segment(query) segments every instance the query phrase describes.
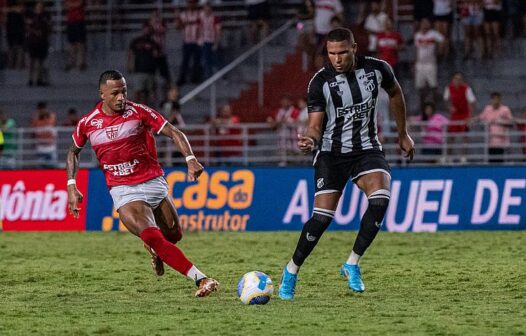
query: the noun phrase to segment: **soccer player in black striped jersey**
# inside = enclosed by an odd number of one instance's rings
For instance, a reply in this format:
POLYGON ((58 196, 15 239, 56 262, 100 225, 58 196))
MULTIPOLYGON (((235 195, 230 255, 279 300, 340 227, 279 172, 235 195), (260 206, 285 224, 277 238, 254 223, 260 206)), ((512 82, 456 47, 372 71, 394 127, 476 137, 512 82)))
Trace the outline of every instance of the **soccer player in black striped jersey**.
POLYGON ((383 88, 388 93, 390 110, 395 119, 398 131, 400 148, 412 160, 414 152, 414 143, 407 130, 405 102, 401 88, 393 74, 391 67, 384 61, 370 57, 356 57, 357 46, 351 31, 344 28, 337 28, 328 33, 326 45, 329 62, 326 66, 317 72, 311 80, 308 87, 308 107, 309 117, 308 126, 303 135, 298 135, 298 147, 304 153, 314 152, 315 182, 315 194, 313 215, 305 224, 292 258, 284 268, 279 290, 280 299, 291 300, 294 296, 298 271, 317 243, 331 222, 343 190, 349 178, 368 196, 368 208, 361 219, 360 228, 351 253, 348 259, 341 268, 341 274, 347 278, 349 288, 355 292, 363 292, 365 288, 358 265, 361 257, 372 242, 380 229, 390 199, 390 170, 377 135, 377 130, 375 110, 379 88, 383 88))

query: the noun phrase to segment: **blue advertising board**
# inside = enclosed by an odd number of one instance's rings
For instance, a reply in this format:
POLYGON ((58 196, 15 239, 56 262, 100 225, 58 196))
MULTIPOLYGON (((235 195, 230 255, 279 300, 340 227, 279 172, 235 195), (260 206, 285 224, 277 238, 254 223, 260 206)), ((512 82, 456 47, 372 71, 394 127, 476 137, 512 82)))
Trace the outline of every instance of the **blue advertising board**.
MULTIPOLYGON (((526 230, 526 167, 475 167, 427 168, 400 168, 392 170, 391 200, 382 229, 394 232, 431 232, 449 230, 526 230)), ((208 168, 197 182, 187 182, 185 169, 166 169, 165 174, 183 229, 190 231, 248 231, 299 230, 312 213, 314 185, 312 168, 208 168)), ((101 171, 91 169, 89 179, 87 230, 113 230, 124 229, 115 211, 101 171)), ((348 184, 342 196, 330 230, 358 230, 360 218, 367 206, 367 198, 352 183, 348 184)))

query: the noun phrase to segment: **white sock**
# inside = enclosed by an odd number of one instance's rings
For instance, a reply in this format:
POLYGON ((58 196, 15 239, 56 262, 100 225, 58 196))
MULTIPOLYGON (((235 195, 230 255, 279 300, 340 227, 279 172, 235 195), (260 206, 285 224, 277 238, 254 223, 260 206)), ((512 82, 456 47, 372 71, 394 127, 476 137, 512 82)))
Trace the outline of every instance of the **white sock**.
POLYGON ((206 278, 206 275, 201 272, 197 267, 193 266, 192 267, 186 275, 189 278, 194 281, 197 281, 201 279, 206 278))
POLYGON ((357 254, 353 251, 352 251, 347 261, 347 264, 352 265, 356 265, 358 264, 361 257, 361 256, 357 254))
POLYGON ((300 266, 296 265, 293 261, 292 258, 287 265, 287 271, 292 274, 297 274, 299 271, 300 266))

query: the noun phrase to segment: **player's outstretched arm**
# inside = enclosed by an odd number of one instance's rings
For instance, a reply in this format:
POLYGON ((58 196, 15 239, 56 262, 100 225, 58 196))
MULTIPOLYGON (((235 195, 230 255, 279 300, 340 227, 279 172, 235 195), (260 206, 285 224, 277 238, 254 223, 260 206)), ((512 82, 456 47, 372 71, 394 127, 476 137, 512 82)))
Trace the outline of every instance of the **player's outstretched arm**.
POLYGON ((387 92, 390 98, 389 103, 390 110, 395 119, 399 136, 399 143, 400 147, 407 157, 411 160, 413 159, 415 149, 413 140, 410 136, 407 129, 406 118, 406 107, 404 98, 402 90, 398 82, 395 80, 394 84, 387 92))
POLYGON ((320 140, 321 136, 321 131, 325 114, 325 112, 310 112, 308 116, 308 125, 303 135, 298 134, 298 140, 297 144, 299 149, 302 153, 307 154, 311 152, 316 149, 320 140))
POLYGON ((188 167, 188 178, 190 181, 194 181, 200 176, 203 171, 203 167, 196 158, 192 151, 191 146, 185 134, 178 129, 174 126, 168 123, 163 128, 161 132, 164 135, 172 139, 179 150, 186 159, 188 167))
POLYGON ((76 177, 79 168, 78 159, 79 154, 82 149, 78 147, 73 143, 70 148, 67 155, 66 165, 66 169, 68 178, 67 186, 68 194, 68 205, 69 211, 75 218, 79 217, 80 208, 78 208, 78 203, 81 203, 83 199, 83 195, 78 189, 76 185, 76 177))

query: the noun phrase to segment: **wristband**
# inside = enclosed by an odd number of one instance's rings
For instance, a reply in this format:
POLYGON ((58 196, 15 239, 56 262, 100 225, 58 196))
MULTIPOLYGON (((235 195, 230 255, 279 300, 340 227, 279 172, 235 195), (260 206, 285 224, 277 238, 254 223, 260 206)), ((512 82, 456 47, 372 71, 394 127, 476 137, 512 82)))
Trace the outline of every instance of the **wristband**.
POLYGON ((67 186, 74 185, 76 185, 76 180, 74 179, 69 179, 67 182, 67 186))
POLYGON ((186 162, 189 162, 191 160, 197 160, 195 156, 194 155, 190 155, 185 157, 186 162))

